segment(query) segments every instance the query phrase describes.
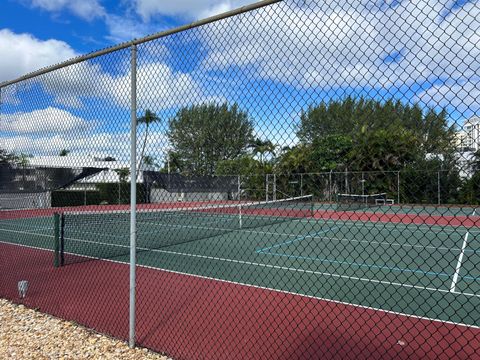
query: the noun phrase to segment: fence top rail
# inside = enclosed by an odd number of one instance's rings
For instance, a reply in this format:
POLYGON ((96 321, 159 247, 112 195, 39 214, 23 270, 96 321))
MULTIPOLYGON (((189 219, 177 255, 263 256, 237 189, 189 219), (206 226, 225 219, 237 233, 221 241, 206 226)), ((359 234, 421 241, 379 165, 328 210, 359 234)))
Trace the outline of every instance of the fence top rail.
POLYGON ((177 33, 202 26, 210 23, 238 15, 283 1, 284 0, 263 0, 235 9, 181 26, 136 39, 96 51, 88 54, 82 55, 66 61, 31 72, 13 80, 8 80, 0 83, 0 90, 3 88, 53 71, 62 68, 123 49, 168 36, 177 33))

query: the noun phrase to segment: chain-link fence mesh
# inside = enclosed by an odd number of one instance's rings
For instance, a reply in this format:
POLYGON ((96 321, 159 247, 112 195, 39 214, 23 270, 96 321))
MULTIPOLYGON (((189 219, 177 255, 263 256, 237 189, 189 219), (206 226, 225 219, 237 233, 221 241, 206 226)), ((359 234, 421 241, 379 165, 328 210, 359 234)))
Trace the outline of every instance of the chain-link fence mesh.
POLYGON ((136 42, 136 66, 131 68, 132 52, 128 46, 0 86, 0 296, 125 340, 129 338, 130 184, 136 184, 136 343, 178 359, 247 359, 476 358, 480 351, 480 215, 476 209, 480 201, 480 81, 480 5, 474 1, 323 2, 292 0, 257 7, 177 32, 136 42), (131 130, 132 70, 136 76, 136 160, 130 162, 131 130))

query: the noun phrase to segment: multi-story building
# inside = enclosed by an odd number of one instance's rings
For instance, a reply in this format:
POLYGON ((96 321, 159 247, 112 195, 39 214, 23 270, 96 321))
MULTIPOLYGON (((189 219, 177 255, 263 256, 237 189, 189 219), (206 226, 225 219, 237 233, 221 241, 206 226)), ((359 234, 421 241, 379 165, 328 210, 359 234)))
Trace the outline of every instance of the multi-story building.
POLYGON ((477 152, 480 148, 480 117, 474 116, 466 121, 464 124, 463 130, 465 134, 462 139, 462 147, 470 149, 477 152))

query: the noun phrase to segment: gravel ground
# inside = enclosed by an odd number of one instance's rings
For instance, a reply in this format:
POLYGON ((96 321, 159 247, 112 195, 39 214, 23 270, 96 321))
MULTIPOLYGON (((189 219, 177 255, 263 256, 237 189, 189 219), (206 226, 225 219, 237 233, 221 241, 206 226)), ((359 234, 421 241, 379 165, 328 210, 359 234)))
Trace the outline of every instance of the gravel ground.
POLYGON ((94 332, 76 324, 46 315, 27 308, 22 305, 15 305, 0 298, 0 359, 36 359, 40 360, 53 359, 119 359, 123 360, 140 359, 168 360, 167 357, 151 352, 145 349, 129 349, 126 343, 94 332))

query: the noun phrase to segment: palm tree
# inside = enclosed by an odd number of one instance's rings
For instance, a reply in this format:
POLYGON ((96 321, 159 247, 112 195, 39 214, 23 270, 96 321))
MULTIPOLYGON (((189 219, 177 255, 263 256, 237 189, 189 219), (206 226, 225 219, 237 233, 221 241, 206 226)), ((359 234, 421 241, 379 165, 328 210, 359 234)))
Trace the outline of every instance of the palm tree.
POLYGON ((265 167, 264 160, 264 158, 266 154, 275 155, 275 151, 276 147, 270 140, 263 141, 263 140, 256 138, 249 147, 253 148, 253 152, 260 155, 260 160, 259 160, 262 167, 263 168, 265 167))
POLYGON ((140 161, 138 167, 139 172, 142 165, 142 163, 145 159, 144 155, 148 138, 149 128, 151 124, 155 122, 160 121, 160 119, 155 113, 148 109, 143 113, 145 114, 137 119, 137 124, 145 124, 145 132, 144 139, 140 156, 140 161))
POLYGON ((127 183, 128 176, 130 175, 130 169, 128 168, 122 168, 118 169, 113 170, 118 174, 119 178, 118 189, 118 202, 120 205, 121 201, 122 185, 127 183))
POLYGON ((155 157, 149 155, 145 155, 143 158, 143 163, 146 165, 154 167, 158 167, 158 163, 157 165, 155 157))

